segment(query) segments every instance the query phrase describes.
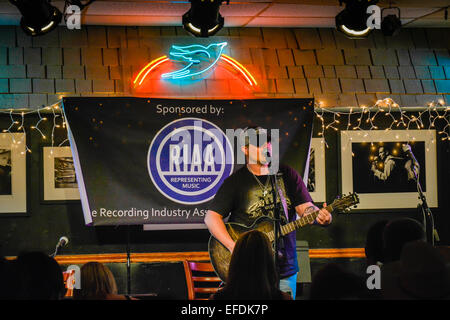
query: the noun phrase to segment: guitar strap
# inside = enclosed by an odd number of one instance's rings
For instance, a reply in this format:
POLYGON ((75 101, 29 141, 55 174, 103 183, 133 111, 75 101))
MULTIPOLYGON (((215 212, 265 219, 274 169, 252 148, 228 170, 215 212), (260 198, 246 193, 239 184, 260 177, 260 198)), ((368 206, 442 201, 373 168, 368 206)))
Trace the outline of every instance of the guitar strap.
MULTIPOLYGON (((286 218, 286 222, 289 222, 288 210, 287 203, 286 199, 283 193, 283 189, 282 189, 278 180, 278 178, 281 178, 282 180, 282 175, 281 173, 277 173, 275 176, 275 186, 278 192, 278 195, 283 208, 283 212, 284 212, 286 218)), ((281 241, 279 241, 279 249, 283 249, 284 247, 284 238, 280 237, 280 240, 283 240, 281 241)))
POLYGON ((278 191, 278 196, 279 194, 280 199, 286 219, 286 221, 289 221, 288 208, 286 199, 284 195, 283 190, 280 185, 278 181, 278 177, 282 178, 282 174, 277 174, 275 177, 275 184, 278 191))

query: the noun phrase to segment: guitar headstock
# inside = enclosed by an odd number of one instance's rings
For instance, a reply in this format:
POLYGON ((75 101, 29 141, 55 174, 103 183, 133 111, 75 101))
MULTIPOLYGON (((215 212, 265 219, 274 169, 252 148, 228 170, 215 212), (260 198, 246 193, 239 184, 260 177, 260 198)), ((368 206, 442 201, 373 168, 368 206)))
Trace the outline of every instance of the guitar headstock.
POLYGON ((357 194, 355 193, 351 193, 348 195, 344 195, 336 198, 331 205, 334 210, 336 210, 347 213, 350 212, 352 206, 356 207, 356 206, 359 202, 359 198, 357 194))

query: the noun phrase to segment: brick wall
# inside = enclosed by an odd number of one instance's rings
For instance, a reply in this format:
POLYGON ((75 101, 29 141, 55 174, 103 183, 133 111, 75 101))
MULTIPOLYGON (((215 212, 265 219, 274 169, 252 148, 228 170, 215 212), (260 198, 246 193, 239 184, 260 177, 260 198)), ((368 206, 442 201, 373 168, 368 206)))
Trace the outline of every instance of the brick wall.
MULTIPOLYGON (((215 37, 208 39, 197 39, 188 35, 180 27, 121 27, 85 26, 80 30, 74 31, 61 27, 44 36, 33 38, 26 36, 19 27, 0 26, 0 108, 33 108, 53 103, 63 96, 82 96, 99 95, 104 96, 137 95, 131 87, 132 77, 151 60, 162 55, 167 55, 172 44, 187 44, 226 41, 230 43, 225 52, 239 61, 254 75, 259 84, 259 90, 249 95, 257 97, 314 97, 326 106, 339 106, 343 107, 371 105, 378 99, 390 96, 402 106, 425 106, 427 102, 442 98, 449 104, 450 96, 450 39, 447 29, 402 29, 397 37, 383 37, 381 33, 375 31, 367 40, 351 40, 332 29, 240 28, 225 28, 215 37)), ((239 81, 223 74, 216 70, 213 76, 189 85, 152 79, 158 83, 146 92, 146 96, 197 98, 238 98, 241 93, 239 81)))

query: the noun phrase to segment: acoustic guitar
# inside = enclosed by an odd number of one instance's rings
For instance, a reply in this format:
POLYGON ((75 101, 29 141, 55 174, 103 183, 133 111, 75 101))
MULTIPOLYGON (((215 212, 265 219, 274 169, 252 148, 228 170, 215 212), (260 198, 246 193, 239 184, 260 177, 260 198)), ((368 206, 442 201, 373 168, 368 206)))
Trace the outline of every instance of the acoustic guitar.
MULTIPOLYGON (((221 243, 215 238, 211 236, 208 243, 208 249, 211 262, 218 277, 225 282, 227 277, 229 264, 231 259, 231 252, 221 243)), ((228 232, 233 240, 237 241, 241 234, 251 230, 258 230, 266 234, 274 248, 275 233, 274 230, 274 220, 268 217, 260 217, 251 226, 247 226, 236 223, 226 223, 225 225, 228 232)), ((341 211, 349 212, 351 207, 359 203, 359 197, 355 192, 346 196, 336 198, 333 203, 327 206, 326 208, 330 213, 334 211, 341 211)), ((320 211, 318 210, 314 212, 287 224, 280 226, 281 237, 311 223, 316 219, 320 211)))

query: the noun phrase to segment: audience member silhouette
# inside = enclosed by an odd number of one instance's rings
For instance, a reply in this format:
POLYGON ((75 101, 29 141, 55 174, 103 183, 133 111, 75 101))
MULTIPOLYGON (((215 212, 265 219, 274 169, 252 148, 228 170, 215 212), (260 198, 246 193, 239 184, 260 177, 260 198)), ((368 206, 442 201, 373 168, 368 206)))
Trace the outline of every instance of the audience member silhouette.
POLYGON ((242 234, 237 241, 231 258, 226 285, 210 298, 216 300, 288 300, 292 299, 290 295, 279 290, 278 287, 278 278, 274 261, 273 254, 269 240, 265 234, 257 230, 253 230, 242 234))
POLYGON ((56 260, 41 252, 27 252, 19 255, 13 263, 17 278, 17 294, 15 298, 27 300, 59 300, 64 297, 66 290, 64 284, 62 271, 56 260))
POLYGON ((366 299, 370 299, 372 298, 369 293, 364 279, 350 272, 346 271, 336 263, 329 263, 320 269, 314 276, 312 280, 309 299, 312 300, 343 300, 366 299))
POLYGON ((0 258, 0 300, 13 300, 20 299, 20 293, 21 289, 20 286, 21 282, 19 278, 18 269, 16 266, 16 260, 8 260, 4 258, 0 258))
POLYGON ((11 262, 6 260, 5 258, 0 256, 0 300, 11 299, 15 297, 14 293, 12 291, 13 287, 11 282, 12 278, 12 271, 11 262))
POLYGON ((382 269, 381 276, 381 290, 383 299, 411 300, 418 299, 423 300, 434 299, 450 299, 450 267, 441 253, 429 243, 422 241, 415 241, 404 244, 399 260, 385 264, 382 269))
POLYGON ((376 264, 381 265, 384 261, 384 248, 383 237, 384 229, 389 220, 381 220, 372 225, 369 229, 367 234, 365 248, 366 261, 367 265, 374 265, 376 264))
POLYGON ((384 229, 383 235, 384 251, 384 262, 390 262, 395 261, 400 259, 400 255, 403 247, 406 243, 413 241, 419 240, 424 241, 426 240, 426 234, 424 229, 422 225, 416 220, 409 218, 402 218, 391 221, 387 223, 384 229))
MULTIPOLYGON (((365 249, 367 265, 383 265, 381 271, 381 295, 383 299, 450 299, 450 267, 441 253, 426 241, 426 234, 422 225, 415 219, 403 218, 391 221, 385 220, 378 221, 369 228, 366 239, 365 249)), ((241 235, 236 244, 231 258, 227 282, 218 292, 211 296, 211 300, 291 300, 290 295, 279 290, 277 274, 270 242, 265 234, 257 230, 252 230, 241 235)), ((0 256, 0 299, 58 300, 64 298, 65 290, 62 271, 56 260, 41 252, 22 253, 13 261, 0 256)), ((331 262, 319 270, 313 278, 309 298, 313 300, 337 300, 378 298, 367 288, 365 279, 345 270, 337 264, 331 262)), ((133 298, 117 294, 117 285, 112 273, 103 263, 89 262, 81 267, 81 289, 74 289, 74 300, 124 300, 133 298)))
POLYGON ((74 300, 135 300, 127 295, 118 295, 116 282, 114 276, 107 266, 98 262, 91 262, 84 264, 81 268, 81 289, 74 289, 74 300))

